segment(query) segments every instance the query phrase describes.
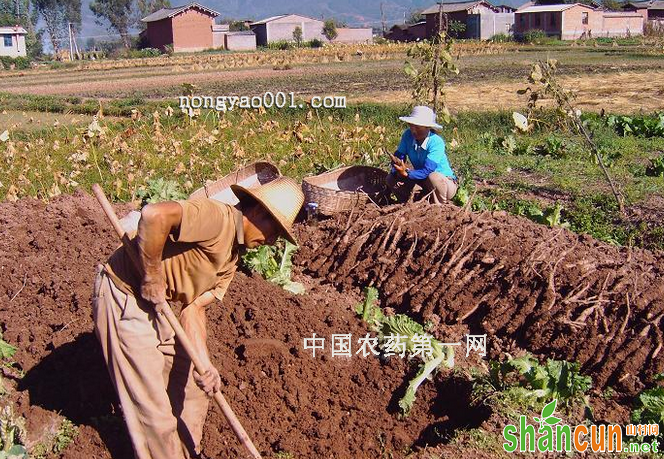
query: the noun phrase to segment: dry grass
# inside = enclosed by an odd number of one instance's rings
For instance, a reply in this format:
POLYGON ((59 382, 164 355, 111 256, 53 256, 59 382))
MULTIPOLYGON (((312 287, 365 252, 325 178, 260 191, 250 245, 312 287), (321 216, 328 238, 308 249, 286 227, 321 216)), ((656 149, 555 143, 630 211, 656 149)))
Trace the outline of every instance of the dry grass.
MULTIPOLYGON (((623 113, 650 112, 664 109, 664 87, 652 83, 656 81, 664 81, 664 70, 652 71, 610 73, 596 76, 571 76, 561 77, 560 82, 567 88, 575 92, 577 97, 576 104, 581 109, 596 111, 603 109, 612 112, 623 113)), ((455 111, 474 111, 511 109, 520 108, 525 105, 526 99, 515 92, 528 86, 525 81, 494 82, 490 81, 484 82, 471 82, 447 85, 447 103, 455 111)), ((409 103, 412 99, 409 91, 374 91, 349 98, 349 102, 409 103)))

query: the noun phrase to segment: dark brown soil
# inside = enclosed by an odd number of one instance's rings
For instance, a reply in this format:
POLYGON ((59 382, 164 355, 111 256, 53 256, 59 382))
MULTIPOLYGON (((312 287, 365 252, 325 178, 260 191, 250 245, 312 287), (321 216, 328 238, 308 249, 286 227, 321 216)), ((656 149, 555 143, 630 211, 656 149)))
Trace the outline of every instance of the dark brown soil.
MULTIPOLYGON (((478 426, 489 413, 467 409, 470 385, 441 373, 434 382, 423 384, 411 416, 403 421, 397 415, 397 402, 416 367, 396 357, 382 361, 377 357, 331 358, 328 344, 333 333, 352 333, 354 340, 367 333, 352 309, 357 297, 338 293, 332 286, 305 279, 309 294, 298 298, 259 278, 238 274, 223 303, 209 308, 210 350, 223 379, 225 396, 260 451, 267 457, 284 450, 299 458, 327 457, 346 458, 403 457, 406 452, 441 443, 459 426, 478 426), (327 339, 325 354, 313 358, 303 347, 303 339, 315 333, 327 339)), ((47 205, 37 200, 23 200, 13 204, 0 204, 0 274, 0 325, 5 339, 19 348, 15 360, 26 376, 10 378, 11 398, 19 413, 27 418, 32 440, 36 441, 66 417, 79 426, 79 437, 61 456, 67 458, 131 458, 131 447, 92 327, 90 297, 95 264, 105 259, 117 243, 94 198, 81 192, 74 196, 59 197, 47 205)), ((203 440, 203 451, 206 458, 242 457, 242 451, 218 410, 210 409, 203 440)), ((455 330, 456 338, 466 331, 462 325, 455 330)))

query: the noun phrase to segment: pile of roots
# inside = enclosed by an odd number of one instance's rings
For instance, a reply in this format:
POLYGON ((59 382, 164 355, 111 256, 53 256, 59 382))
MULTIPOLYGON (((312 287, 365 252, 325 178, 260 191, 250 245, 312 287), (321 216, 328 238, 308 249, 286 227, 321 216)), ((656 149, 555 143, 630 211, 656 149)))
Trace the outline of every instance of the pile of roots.
POLYGON ((551 228, 502 212, 471 213, 452 205, 434 206, 421 202, 409 206, 359 209, 320 223, 316 231, 302 230, 303 247, 298 260, 309 274, 327 279, 343 290, 372 285, 378 288, 385 305, 438 325, 438 333, 443 335, 449 326, 464 323, 475 334, 486 333, 494 358, 515 346, 543 356, 581 362, 584 373, 592 375, 596 387, 611 386, 631 395, 654 375, 664 370, 663 338, 661 321, 664 314, 664 254, 613 246, 561 228, 551 228))

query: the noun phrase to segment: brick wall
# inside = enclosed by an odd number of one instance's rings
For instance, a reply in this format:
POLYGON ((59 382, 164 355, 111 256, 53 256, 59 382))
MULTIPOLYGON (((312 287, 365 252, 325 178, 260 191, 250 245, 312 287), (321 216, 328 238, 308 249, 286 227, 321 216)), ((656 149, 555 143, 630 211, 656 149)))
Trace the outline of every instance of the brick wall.
POLYGON ((292 41, 294 29, 298 26, 302 29, 303 35, 303 40, 308 41, 313 39, 326 40, 322 33, 323 23, 319 21, 307 19, 298 20, 297 18, 283 18, 285 19, 272 21, 267 24, 267 40, 270 42, 283 40, 292 41))
POLYGON ((229 50, 234 50, 238 51, 245 50, 252 50, 256 49, 256 36, 253 34, 236 34, 230 33, 225 36, 225 48, 229 50))
POLYGON ((572 40, 581 38, 583 36, 601 36, 596 33, 601 32, 603 24, 602 12, 593 10, 579 6, 576 6, 563 12, 563 27, 561 39, 565 40, 572 40), (583 24, 584 13, 588 14, 588 24, 583 24))
POLYGON ((147 36, 151 47, 161 49, 163 50, 165 46, 173 43, 173 37, 171 19, 167 18, 159 21, 151 22, 147 23, 147 36))
POLYGON ((485 14, 479 15, 480 19, 480 39, 485 40, 489 39, 495 35, 501 33, 508 35, 513 34, 514 20, 514 13, 494 13, 492 14, 485 14))
POLYGON ((630 35, 643 35, 644 20, 642 14, 635 12, 631 13, 611 12, 596 10, 590 10, 576 6, 564 12, 563 23, 564 31, 563 29, 562 39, 567 40, 579 39, 583 36, 588 37, 618 37, 630 35), (588 24, 582 24, 583 17, 582 16, 583 11, 588 13, 588 24))
POLYGON ((644 27, 644 19, 642 15, 637 13, 630 15, 618 13, 605 13, 603 16, 603 26, 601 32, 602 36, 611 37, 620 37, 630 35, 642 35, 644 27))
POLYGON ((338 36, 332 42, 339 43, 371 43, 373 39, 373 34, 371 28, 337 28, 338 36))
POLYGON ((173 28, 173 36, 174 50, 177 52, 183 52, 198 51, 211 48, 213 47, 212 27, 214 22, 214 18, 207 14, 194 8, 192 8, 172 18, 173 28))

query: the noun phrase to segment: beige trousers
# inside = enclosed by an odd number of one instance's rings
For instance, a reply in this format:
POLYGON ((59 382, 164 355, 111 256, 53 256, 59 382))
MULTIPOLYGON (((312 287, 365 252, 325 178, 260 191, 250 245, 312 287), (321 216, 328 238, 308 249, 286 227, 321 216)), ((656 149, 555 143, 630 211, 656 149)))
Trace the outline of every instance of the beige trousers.
POLYGON ((394 193, 400 202, 404 202, 409 199, 415 185, 419 185, 427 191, 433 191, 434 200, 439 203, 448 201, 452 199, 456 193, 458 186, 452 179, 438 172, 432 172, 425 180, 412 180, 407 178, 403 178, 394 174, 388 174, 386 180, 387 185, 394 193))
POLYGON ((179 459, 197 457, 209 401, 206 395, 194 382, 191 363, 181 347, 176 345, 173 331, 164 319, 158 320, 152 308, 119 290, 105 272, 100 268, 95 281, 93 300, 93 316, 96 334, 100 342, 110 375, 117 392, 133 446, 136 459, 179 459))

